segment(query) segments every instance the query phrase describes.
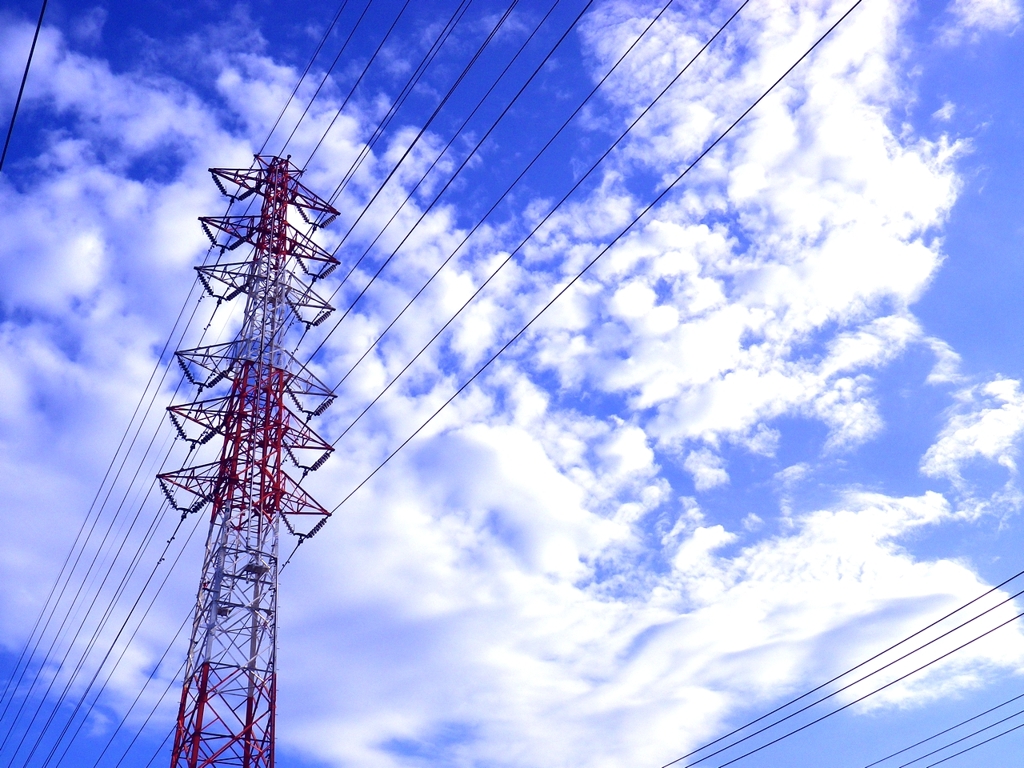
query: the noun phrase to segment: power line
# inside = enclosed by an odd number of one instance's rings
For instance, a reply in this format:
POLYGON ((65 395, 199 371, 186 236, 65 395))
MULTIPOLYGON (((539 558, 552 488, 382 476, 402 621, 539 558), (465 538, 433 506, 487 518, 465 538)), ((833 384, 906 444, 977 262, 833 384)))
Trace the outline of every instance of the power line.
MULTIPOLYGON (((307 159, 307 165, 320 147, 329 132, 349 101, 394 30, 399 21, 404 14, 411 0, 406 0, 396 17, 376 48, 361 73, 352 86, 338 110, 307 159)), ((288 142, 286 142, 280 154, 283 154, 288 142)))
MULTIPOLYGON (((372 0, 367 0, 366 5, 334 59, 323 76, 319 85, 278 153, 278 155, 283 154, 302 121, 306 116, 313 103, 326 83, 330 75, 362 22, 372 3, 372 0)), ((346 104, 372 62, 372 57, 364 67, 362 72, 343 102, 343 106, 346 104)), ((405 10, 404 5, 399 15, 405 10)))
MULTIPOLYGON (((111 733, 106 743, 93 764, 93 768, 99 768, 103 758, 111 747, 119 734, 126 724, 129 717, 140 701, 146 690, 156 677, 167 656, 180 639, 192 616, 190 611, 183 620, 177 631, 156 663, 132 703, 125 711, 121 719, 111 733)), ((173 685, 176 677, 183 672, 187 660, 180 665, 178 673, 172 676, 167 690, 173 685)), ((135 738, 144 730, 145 724, 137 730, 135 738)), ((162 695, 158 700, 158 705, 163 699, 162 695)), ((57 765, 63 761, 63 754, 57 765)), ((134 738, 128 748, 134 743, 134 738)))
POLYGON ((1024 708, 989 725, 974 731, 943 746, 900 765, 899 768, 905 768, 916 763, 933 756, 947 749, 1006 722, 1019 716, 1024 713, 1024 708))
MULTIPOLYGON (((123 646, 119 655, 108 671, 106 677, 100 685, 92 701, 86 708, 82 718, 57 762, 57 766, 61 763, 91 714, 129 648, 148 617, 184 552, 203 521, 203 515, 196 515, 196 523, 180 547, 177 555, 166 571, 162 580, 152 595, 148 604, 123 646)), ((164 560, 178 529, 171 538, 142 588, 105 654, 88 685, 76 703, 61 732, 43 763, 43 768, 49 765, 61 742, 67 734, 76 716, 88 698, 106 663, 140 603, 159 566, 164 560)), ((168 648, 174 644, 181 633, 179 629, 168 648)))
POLYGON ((982 712, 934 734, 909 746, 892 753, 869 764, 864 768, 871 768, 918 747, 941 736, 951 732, 967 724, 983 717, 1024 697, 1024 694, 1020 694, 982 712))
MULTIPOLYGON (((348 0, 342 0, 335 15, 323 35, 320 41, 275 121, 257 154, 262 154, 280 123, 315 61, 336 25, 343 11, 347 5, 348 0)), ((308 109, 302 113, 304 117, 308 109)))
POLYGON ((932 768, 953 759, 954 758, 972 751, 984 745, 1003 737, 1024 727, 1023 723, 993 736, 980 742, 926 766, 924 768, 932 768))
MULTIPOLYGON (((332 511, 332 515, 394 458, 397 454, 437 417, 452 401, 475 381, 506 350, 531 328, 534 324, 549 308, 587 273, 601 258, 687 176, 696 165, 731 133, 742 120, 748 115, 854 11, 864 0, 857 1, 831 26, 774 82, 751 104, 712 142, 648 204, 563 287, 513 336, 493 355, 411 434, 346 495, 332 511)), ((296 549, 311 536, 318 532, 329 517, 325 518, 312 529, 308 535, 299 539, 296 549)))
MULTIPOLYGON (((348 238, 404 162, 409 156, 433 121, 438 115, 504 24, 517 4, 518 0, 514 0, 500 17, 487 36, 425 122, 415 137, 398 160, 342 236, 339 242, 335 247, 332 255, 336 255, 348 238)), ((353 265, 333 292, 330 301, 334 298, 378 239, 376 238, 353 265)), ((491 91, 489 90, 477 105, 482 104, 491 91)), ((538 25, 528 39, 532 38, 541 25, 538 25)), ((381 229, 379 236, 385 231, 390 221, 381 229)), ((551 12, 550 9, 541 22, 547 19, 551 12)), ((426 172, 421 178, 421 183, 426 177, 426 172)))
POLYGON ((41 28, 48 0, 43 0, 26 63, 23 75, 9 124, 3 148, 0 154, 0 171, 2 171, 3 165, 9 149, 15 122, 21 103, 34 53, 41 28))
MULTIPOLYGON (((887 683, 817 718, 738 756, 719 764, 718 768, 724 768, 761 751, 799 733, 855 705, 924 670, 958 652, 964 648, 986 637, 1023 617, 1024 613, 1018 614, 930 661, 925 663, 887 683)), ((734 745, 729 746, 689 764, 690 766, 695 765, 712 756, 734 745)), ((666 764, 666 766, 676 764, 677 760, 666 764)))
MULTIPOLYGON (((131 456, 132 448, 134 445, 134 440, 139 436, 139 432, 144 424, 152 408, 153 404, 153 398, 151 398, 145 414, 142 419, 139 423, 139 427, 136 431, 136 435, 132 442, 129 446, 122 461, 121 469, 124 469, 124 464, 130 454, 131 456)), ((36 643, 33 647, 33 651, 29 658, 29 659, 25 666, 22 670, 22 674, 18 679, 18 685, 16 685, 16 688, 20 687, 20 681, 24 676, 24 672, 30 667, 36 651, 38 648, 38 641, 42 639, 43 635, 41 634, 37 639, 36 643)), ((100 508, 96 512, 97 514, 93 521, 93 525, 90 531, 95 531, 95 524, 99 519, 99 515, 102 510, 106 505, 106 500, 109 500, 109 493, 113 488, 113 484, 109 490, 108 490, 106 498, 104 502, 100 504, 100 508)), ((106 539, 112 529, 114 523, 119 515, 119 511, 115 516, 107 530, 107 535, 104 536, 104 541, 101 541, 100 548, 97 552, 97 556, 103 549, 105 545, 106 539)), ((60 603, 66 587, 70 582, 67 580, 65 580, 65 587, 61 588, 61 592, 58 596, 57 600, 53 605, 54 611, 56 608, 60 603)), ((32 642, 31 634, 34 634, 34 632, 30 634, 28 643, 23 649, 22 654, 19 658, 19 660, 24 659, 25 653, 27 649, 32 642)), ((116 594, 115 597, 108 607, 107 611, 104 612, 105 616, 109 616, 109 612, 118 598, 116 594)), ((68 573, 68 579, 70 579, 72 575, 77 568, 77 564, 78 560, 76 558, 75 564, 68 573)), ((43 610, 39 618, 36 623, 36 627, 38 627, 39 622, 46 613, 46 607, 45 604, 43 610)), ((130 429, 131 423, 129 423, 129 426, 126 430, 125 434, 122 438, 122 446, 124 441, 124 437, 126 437, 128 433, 128 429, 130 429)), ((71 552, 70 551, 68 557, 69 561, 76 548, 74 545, 71 552)), ((91 539, 91 534, 86 536, 86 542, 82 542, 84 547, 89 539, 91 539)), ((83 531, 88 523, 88 515, 86 519, 83 523, 83 531)), ((60 584, 61 578, 59 575, 57 582, 54 585, 55 588, 60 584)), ((157 364, 154 368, 154 375, 158 367, 160 367, 160 359, 157 364)), ((116 454, 119 452, 115 452, 115 456, 108 470, 108 476, 109 474, 109 469, 112 468, 114 459, 116 459, 116 454)), ((49 619, 43 629, 43 633, 45 634, 46 629, 49 625, 49 619)), ((102 627, 105 622, 105 618, 102 619, 98 629, 102 627)), ((10 687, 10 683, 15 678, 12 676, 8 681, 8 688, 10 687)), ((75 675, 76 677, 77 670, 76 668, 76 673, 73 673, 72 678, 69 682, 73 682, 75 675)), ((312 62, 312 57, 309 65, 307 65, 306 72, 308 72, 312 62)), ((77 602, 77 597, 72 600, 72 606, 77 602)), ((49 657, 49 653, 47 653, 46 659, 44 659, 42 663, 44 664, 49 657)), ((186 332, 188 327, 191 323, 190 322, 186 324, 185 332, 184 330, 183 333, 186 332)), ((129 490, 134 483, 134 479, 129 485, 129 490)), ((92 609, 86 612, 86 618, 87 618, 92 609)), ((84 656, 79 665, 79 668, 81 668, 81 663, 84 663, 84 656)), ((102 485, 105 483, 101 483, 101 487, 97 494, 99 494, 102 490, 102 485)), ((95 596, 93 600, 92 606, 95 607, 95 596)), ((154 394, 154 398, 159 390, 159 386, 154 394)), ((50 614, 51 618, 55 613, 51 610, 50 614)), ((88 650, 87 648, 87 655, 89 650, 91 650, 92 645, 91 643, 88 650)), ((112 481, 116 483, 117 477, 115 475, 114 481, 112 481)), ((87 571, 91 572, 92 568, 91 566, 87 571)), ((84 578, 88 579, 88 572, 84 578)), ((136 406, 136 414, 138 411, 138 406, 136 406)), ((297 84, 296 89, 293 90, 293 95, 298 86, 297 84)), ((81 596, 81 590, 79 590, 79 596, 81 596)), ((38 680, 38 672, 35 679, 38 680)), ((169 337, 167 342, 169 342, 171 337, 169 337)), ((58 632, 58 637, 59 639, 60 632, 58 632)), ((193 318, 195 313, 193 309, 193 318)), ((142 401, 141 399, 139 404, 140 406, 142 401)), ((34 687, 34 681, 31 687, 34 687)), ((167 346, 165 343, 165 351, 167 346)), ((152 374, 150 379, 152 382, 152 374)), ((83 548, 80 552, 84 552, 83 548)), ((53 648, 51 644, 51 652, 53 648)), ((66 570, 66 567, 61 571, 66 570)), ((321 41, 321 48, 323 41, 321 41)), ((163 354, 162 352, 161 357, 162 359, 163 354)), ((164 374, 166 376, 166 369, 164 374)), ((93 561, 95 564, 95 557, 93 561)), ((102 590, 102 583, 100 588, 102 590)), ((57 705, 59 708, 59 701, 57 705)), ((21 710, 19 707, 19 714, 21 710)), ((179 314, 179 320, 180 318, 180 312, 179 314)), ((172 337, 173 335, 173 329, 172 331, 172 337)), ((138 471, 136 470, 136 476, 138 471)), ((143 399, 145 396, 144 392, 143 399)), ((337 14, 335 18, 337 19, 337 14)), ((314 53, 315 58, 316 53, 314 53)), ((97 591, 97 596, 99 594, 97 591)), ((41 672, 42 667, 40 667, 41 672)), ((14 726, 12 724, 12 729, 14 726)), ((54 590, 51 590, 52 593, 54 590)), ((123 507, 123 500, 122 505, 123 507)), ((193 286, 194 289, 194 283, 193 286)), ((184 311, 184 305, 183 308, 184 311)), ((45 734, 45 728, 44 731, 45 734)))
MULTIPOLYGON (((957 631, 1024 594, 1023 589, 960 624, 849 683, 760 728, 755 731, 693 761, 687 765, 693 766, 722 753, 763 733, 791 719, 836 696, 905 660, 922 650, 948 637, 957 631)), ((960 648, 964 647, 989 634, 993 631, 1020 617, 1019 615, 964 644, 960 648)), ((866 698, 865 696, 834 711, 814 722, 817 722, 841 711, 866 698)), ((868 696, 885 689, 913 673, 911 672, 883 686, 868 696)), ((661 767, 666 768, 682 761, 685 757, 681 757, 661 767)), ((913 671, 918 671, 945 657, 945 655, 913 671)))
MULTIPOLYGON (((749 2, 745 0, 741 4, 653 100, 560 200, 488 277, 389 383, 349 424, 334 441, 334 446, 364 416, 433 343, 558 209, 681 77, 714 41, 718 38, 749 2)), ((623 236, 681 180, 697 162, 730 132, 741 119, 774 87, 776 83, 708 148, 629 225, 580 273, 486 363, 411 435, 362 481, 332 510, 332 514, 366 483, 468 386, 506 349, 520 336, 609 249, 623 236)), ((576 115, 671 4, 670 0, 584 99, 518 177, 486 214, 486 218, 576 115)), ((481 225, 482 219, 464 238, 371 345, 341 379, 340 386, 433 280, 481 225)), ((321 521, 306 537, 300 538, 296 548, 308 538, 318 532, 325 521, 321 521)), ((324 345, 324 338, 310 357, 324 345)), ((337 329, 339 321, 327 335, 337 329)))
MULTIPOLYGON (((333 205, 372 149, 400 110, 416 85, 437 56, 467 12, 472 0, 462 0, 459 4, 424 55, 406 84, 401 90, 369 138, 364 144, 327 201, 333 205)), ((306 165, 310 162, 308 157, 306 165)))
MULTIPOLYGON (((463 304, 406 365, 349 424, 334 441, 335 445, 370 410, 484 289, 589 177, 608 156, 740 13, 750 0, 745 0, 728 19, 662 90, 648 106, 644 109, 536 225, 530 231, 463 304)), ((357 360, 352 364, 336 386, 340 387, 369 354, 376 348, 391 329, 475 233, 484 222, 552 144, 667 9, 673 0, 669 0, 661 10, 564 122, 491 207, 466 235, 357 360)), ((321 341, 310 356, 311 359, 341 323, 343 316, 321 341)), ((362 295, 362 292, 349 306, 346 315, 362 295)), ((374 277, 386 266, 386 261, 374 277)))
MULTIPOLYGON (((852 667, 838 674, 800 695, 789 700, 766 713, 687 753, 661 768, 665 768, 697 754, 733 736, 738 734, 801 701, 856 671, 881 658, 890 652, 939 625, 1024 575, 1024 569, 1012 575, 1003 581, 916 631, 852 667)), ((1008 600, 1002 600, 999 605, 1005 604, 1008 600)))
MULTIPOLYGON (((465 168, 481 145, 493 132, 501 120, 505 116, 573 29, 595 0, 588 0, 583 8, 570 24, 534 70, 524 84, 517 92, 488 130, 477 143, 476 147, 470 152, 420 215, 414 224, 398 244, 379 266, 373 275, 350 303, 314 351, 310 354, 310 358, 317 353, 325 342, 338 328, 411 236, 416 229, 434 207, 461 171, 465 168)), ((474 233, 483 220, 473 229, 474 233)))

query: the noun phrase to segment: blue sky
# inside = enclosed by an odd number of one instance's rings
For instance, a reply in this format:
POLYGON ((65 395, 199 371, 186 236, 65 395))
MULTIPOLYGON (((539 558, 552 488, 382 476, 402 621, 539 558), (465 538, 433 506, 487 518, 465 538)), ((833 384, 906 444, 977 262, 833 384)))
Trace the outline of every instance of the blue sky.
MULTIPOLYGON (((282 576, 278 745, 282 763, 303 766, 659 766, 855 664, 1021 569, 1019 452, 1024 429, 1019 303, 1022 181, 1021 10, 1016 0, 867 1, 523 337, 304 546, 282 576)), ((180 392, 175 370, 148 382, 183 302, 194 317, 179 344, 231 337, 241 311, 188 293, 207 246, 195 217, 223 212, 207 167, 245 165, 263 142, 337 5, 112 3, 84 6, 51 4, 0 187, 0 478, 6 534, 0 544, 0 667, 10 674, 83 520, 99 522, 40 647, 54 650, 0 712, 0 757, 14 765, 91 766, 114 734, 100 765, 113 765, 138 733, 124 764, 145 765, 172 723, 174 673, 186 650, 178 630, 194 595, 203 532, 162 509, 148 479, 186 458, 161 413, 180 392), (154 405, 141 422, 132 415, 140 396, 154 405), (117 443, 128 425, 139 435, 128 451, 117 443)), ((394 249, 397 254, 336 333, 330 320, 299 345, 323 380, 337 382, 644 29, 661 4, 609 2, 570 0, 552 3, 522 0, 420 138, 414 137, 508 6, 476 0, 338 198, 339 220, 318 237, 333 248, 410 145, 411 151, 338 252, 345 270, 368 252, 336 300, 347 304, 394 249), (537 26, 538 30, 476 113, 477 103, 537 26), (370 244, 435 161, 436 165, 378 242, 370 244), (534 70, 535 77, 489 134, 488 129, 534 70), (432 206, 431 202, 479 142, 479 149, 432 206)), ((333 508, 848 8, 842 1, 752 2, 388 394, 339 442, 337 453, 307 484, 319 500, 333 508)), ((334 439, 540 221, 732 12, 732 5, 674 3, 351 377, 316 428, 334 439)), ((859 767, 1023 691, 1024 634, 1014 623, 822 724, 736 764, 859 767)), ((458 4, 412 2, 309 163, 304 181, 325 196, 335 189, 458 4)), ((364 7, 366 15, 287 149, 304 164, 402 6, 399 2, 350 2, 268 145, 277 152, 364 7)), ((0 7, 0 114, 9 114, 38 8, 18 0, 0 7)), ((1012 736, 947 764, 1014 765, 1021 740, 1012 736)), ((924 664, 956 646, 956 634, 913 657, 924 664)), ((1009 603, 982 620, 985 629, 1014 615, 1009 603)))

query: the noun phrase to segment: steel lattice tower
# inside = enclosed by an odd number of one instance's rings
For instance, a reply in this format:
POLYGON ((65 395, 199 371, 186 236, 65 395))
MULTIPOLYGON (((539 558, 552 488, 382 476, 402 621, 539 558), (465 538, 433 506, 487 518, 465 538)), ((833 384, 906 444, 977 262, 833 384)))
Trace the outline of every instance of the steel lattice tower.
POLYGON ((221 436, 220 459, 158 476, 168 500, 184 514, 213 506, 172 752, 171 768, 274 768, 277 587, 280 524, 296 534, 298 515, 321 526, 329 514, 285 470, 286 459, 303 474, 319 467, 333 450, 287 404, 291 403, 305 418, 322 413, 334 399, 332 391, 295 360, 284 344, 287 332, 297 322, 310 326, 321 323, 332 310, 299 276, 300 271, 315 281, 334 269, 338 261, 287 221, 290 208, 315 227, 330 223, 338 212, 299 183, 300 172, 285 158, 257 156, 253 169, 210 169, 217 186, 231 199, 262 198, 260 214, 201 218, 202 225, 222 256, 246 243, 254 247, 249 259, 197 267, 201 283, 219 301, 246 295, 246 308, 240 332, 232 342, 177 351, 177 357, 188 379, 202 391, 217 386, 221 395, 169 407, 170 417, 180 435, 195 447, 221 436))

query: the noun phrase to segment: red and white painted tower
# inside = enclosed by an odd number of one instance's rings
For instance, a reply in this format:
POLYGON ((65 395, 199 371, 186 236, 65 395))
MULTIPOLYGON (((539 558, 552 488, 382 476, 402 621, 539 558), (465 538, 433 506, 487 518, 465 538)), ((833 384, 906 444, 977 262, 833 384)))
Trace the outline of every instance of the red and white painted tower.
POLYGON ((297 323, 316 326, 330 314, 332 308, 299 276, 302 272, 314 282, 334 269, 338 262, 287 220, 291 208, 315 227, 330 223, 338 212, 299 183, 300 171, 285 158, 258 156, 253 169, 210 169, 219 188, 234 201, 262 197, 260 214, 201 218, 202 225, 223 256, 246 243, 254 248, 249 259, 197 267, 202 284, 218 301, 247 296, 242 327, 234 341, 176 352, 187 378, 199 387, 200 397, 207 388, 221 394, 168 408, 172 421, 182 437, 199 446, 219 435, 222 441, 218 460, 158 476, 168 500, 182 512, 195 512, 210 503, 212 510, 172 754, 171 768, 274 768, 277 588, 280 525, 299 535, 325 522, 328 512, 306 493, 285 469, 288 462, 303 474, 320 466, 333 449, 304 423, 333 402, 334 393, 295 359, 284 344, 289 329, 297 323))

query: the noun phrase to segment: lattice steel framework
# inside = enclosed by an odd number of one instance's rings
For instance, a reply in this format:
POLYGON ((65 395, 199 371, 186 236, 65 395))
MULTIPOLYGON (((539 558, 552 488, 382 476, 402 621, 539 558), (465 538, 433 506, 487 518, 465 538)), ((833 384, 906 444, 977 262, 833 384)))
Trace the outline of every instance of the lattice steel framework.
POLYGON ((308 427, 304 420, 323 412, 334 399, 333 392, 296 360, 284 345, 286 335, 296 321, 309 327, 321 323, 333 310, 298 274, 303 273, 314 282, 336 268, 337 261, 287 220, 291 208, 313 227, 328 225, 338 212, 299 183, 300 171, 285 158, 258 156, 252 169, 210 169, 217 186, 231 199, 262 198, 260 214, 201 218, 202 226, 222 255, 216 264, 196 268, 206 290, 220 301, 246 295, 245 315, 239 334, 231 342, 178 351, 176 355, 188 379, 200 389, 218 388, 220 395, 169 407, 170 418, 181 436, 197 447, 218 436, 223 440, 218 460, 159 475, 160 484, 171 503, 184 513, 196 512, 210 503, 212 511, 171 760, 171 768, 274 768, 277 586, 280 523, 302 536, 302 519, 321 526, 329 513, 312 499, 285 470, 286 459, 304 474, 321 466, 332 447, 308 427), (225 254, 245 244, 254 246, 250 259, 225 262, 225 254), (289 401, 305 418, 290 409, 289 401))

